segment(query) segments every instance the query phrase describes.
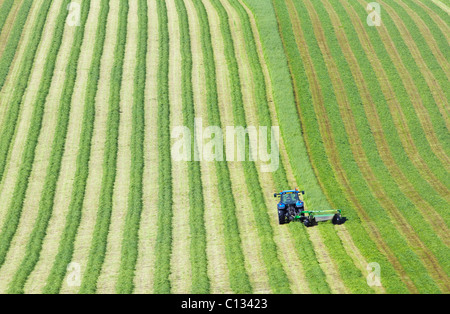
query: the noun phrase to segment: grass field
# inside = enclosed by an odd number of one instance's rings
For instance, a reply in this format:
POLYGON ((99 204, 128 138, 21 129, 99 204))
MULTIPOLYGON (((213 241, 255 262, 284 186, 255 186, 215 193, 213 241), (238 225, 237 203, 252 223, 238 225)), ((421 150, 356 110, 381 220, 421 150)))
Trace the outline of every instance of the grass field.
POLYGON ((450 293, 450 2, 446 0, 380 0, 375 3, 364 0, 33 0, 0 0, 0 293, 193 293, 197 294, 248 293, 450 293), (342 226, 327 222, 308 228, 297 222, 279 226, 274 191, 296 189, 303 190, 307 210, 341 209, 347 220, 342 226), (249 144, 252 126, 258 131, 260 141, 268 138, 269 154, 280 162, 269 172, 261 148, 246 144, 241 161, 233 139, 226 136, 227 127, 247 129, 244 140, 249 144), (183 143, 184 158, 179 159, 180 128, 188 134, 183 143), (280 130, 278 139, 269 131, 280 130), (270 133, 261 135, 264 126, 270 133))

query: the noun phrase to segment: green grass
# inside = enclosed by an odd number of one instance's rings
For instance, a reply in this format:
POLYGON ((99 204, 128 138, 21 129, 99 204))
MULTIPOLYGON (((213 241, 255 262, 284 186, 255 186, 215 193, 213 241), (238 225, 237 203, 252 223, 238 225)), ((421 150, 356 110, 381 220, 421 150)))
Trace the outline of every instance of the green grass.
POLYGON ((435 292, 439 291, 433 281, 429 276, 422 262, 408 245, 404 238, 396 229, 392 228, 392 224, 386 211, 381 205, 378 199, 371 193, 367 193, 371 190, 364 178, 352 153, 347 133, 342 120, 334 91, 322 54, 315 37, 310 19, 306 12, 306 7, 301 2, 296 2, 296 6, 303 28, 310 55, 314 56, 312 60, 315 72, 317 75, 324 101, 327 104, 326 109, 333 133, 334 139, 337 144, 337 150, 339 158, 343 161, 342 166, 348 178, 351 183, 351 187, 356 196, 364 206, 365 211, 386 240, 394 253, 418 288, 424 292, 435 292))
POLYGON ((315 4, 315 10, 319 14, 324 32, 329 35, 327 38, 332 55, 339 69, 340 75, 346 88, 346 94, 349 99, 349 103, 356 123, 356 127, 370 166, 379 182, 382 182, 384 190, 395 205, 396 210, 402 215, 415 232, 426 247, 430 249, 438 259, 441 265, 445 267, 448 263, 448 249, 438 236, 434 232, 429 225, 424 219, 417 205, 405 195, 405 192, 400 190, 396 182, 386 166, 383 162, 375 144, 375 140, 369 126, 368 119, 361 105, 362 101, 348 64, 341 50, 333 29, 330 18, 324 9, 323 5, 315 4))
MULTIPOLYGON (((15 19, 6 44, 0 59, 0 90, 2 89, 4 84, 12 62, 14 58, 19 42, 22 36, 22 32, 25 24, 33 1, 31 0, 25 0, 22 4, 15 19)), ((5 2, 2 7, 0 11, 0 30, 2 29, 3 7, 8 5, 8 2, 5 2)))
POLYGON ((2 32, 3 28, 8 16, 11 11, 12 5, 13 7, 14 0, 5 0, 0 8, 0 33, 2 32))
MULTIPOLYGON (((354 293, 370 293, 374 291, 366 285, 365 280, 361 272, 354 264, 352 259, 347 255, 343 246, 338 237, 335 229, 325 225, 321 225, 319 229, 321 236, 326 246, 327 250, 340 271, 341 277, 347 288, 354 293)), ((279 5, 278 4, 278 9, 280 20, 284 20, 289 17, 286 9, 279 5)), ((322 205, 322 207, 313 207, 307 202, 308 207, 317 210, 324 209, 326 205, 322 205)), ((305 76, 295 80, 296 82, 303 81, 307 82, 307 77, 305 76)), ((292 48, 296 50, 296 46, 292 41, 292 48)), ((294 73, 304 73, 304 69, 294 73)), ((298 94, 305 94, 306 89, 298 94)), ((301 69, 304 65, 298 64, 301 69)), ((300 104, 303 106, 304 102, 300 104)), ((314 33, 312 33, 313 37, 314 33)))
POLYGON ((145 118, 145 93, 146 71, 148 20, 147 14, 148 10, 146 0, 140 0, 138 4, 138 45, 137 50, 134 86, 134 101, 132 113, 133 121, 132 125, 131 148, 131 153, 132 163, 130 171, 130 189, 129 196, 128 211, 125 223, 121 255, 122 254, 118 280, 116 288, 117 293, 129 294, 133 292, 134 288, 133 280, 135 267, 138 255, 139 231, 140 219, 143 206, 143 186, 144 156, 145 118))
MULTIPOLYGON (((252 293, 252 288, 245 267, 245 262, 241 242, 236 214, 236 206, 232 190, 229 171, 227 163, 220 161, 215 161, 216 173, 217 173, 219 197, 222 211, 222 221, 224 226, 225 244, 225 252, 229 273, 230 285, 234 293, 252 293)), ((221 127, 220 114, 218 103, 218 99, 216 81, 216 72, 214 60, 214 53, 212 48, 211 35, 206 11, 204 6, 201 1, 195 0, 194 3, 201 27, 201 38, 206 80, 206 86, 208 117, 209 126, 217 126, 221 127)))
MULTIPOLYGON (((25 92, 28 86, 29 79, 34 62, 37 50, 42 37, 42 34, 51 2, 47 1, 40 8, 38 17, 33 27, 34 32, 34 36, 31 36, 29 41, 27 44, 24 55, 21 61, 18 79, 13 90, 8 110, 3 121, 3 127, 0 134, 0 181, 2 180, 4 174, 10 148, 11 144, 16 128, 17 121, 19 116, 21 106, 25 92)), ((6 79, 6 75, 5 73, 4 79, 6 79)))
MULTIPOLYGON (((277 247, 273 238, 273 233, 265 202, 255 163, 248 161, 249 157, 249 145, 246 145, 245 157, 247 161, 242 162, 245 177, 251 200, 260 242, 263 259, 268 273, 270 286, 274 293, 290 293, 289 281, 281 263, 277 255, 277 247)), ((247 128, 245 113, 237 60, 235 54, 234 45, 228 20, 227 12, 219 1, 213 0, 212 3, 219 15, 220 22, 222 33, 225 43, 225 55, 227 62, 229 72, 234 121, 235 125, 247 128)), ((246 138, 247 144, 249 139, 247 134, 246 138)))
MULTIPOLYGON (((444 70, 438 62, 413 19, 407 13, 402 6, 391 0, 385 0, 388 5, 395 11, 405 25, 420 53, 420 58, 424 60, 426 65, 426 69, 420 69, 406 45, 404 37, 400 32, 393 19, 389 14, 385 14, 384 22, 402 58, 404 64, 411 75, 414 81, 422 100, 423 105, 426 109, 429 115, 433 126, 434 132, 439 141, 440 145, 446 154, 450 156, 450 134, 439 111, 431 90, 424 77, 424 72, 430 72, 434 78, 432 85, 436 84, 441 87, 447 106, 450 95, 450 83, 444 70)), ((447 48, 447 56, 450 51, 447 48)), ((438 104, 441 106, 445 104, 438 104)))
POLYGON ((122 79, 127 32, 127 22, 129 6, 126 0, 120 0, 117 40, 114 53, 114 64, 111 72, 109 106, 109 110, 107 122, 107 133, 105 147, 103 166, 103 174, 97 218, 88 260, 81 284, 80 291, 81 294, 95 293, 97 288, 97 283, 105 257, 107 241, 111 219, 111 215, 113 203, 113 194, 116 175, 116 168, 118 148, 118 138, 120 118, 120 95, 122 79))
MULTIPOLYGON (((195 294, 210 293, 210 282, 207 271, 208 265, 206 249, 206 232, 204 214, 205 208, 201 175, 201 167, 200 162, 194 160, 194 152, 192 152, 191 161, 188 165, 189 187, 189 203, 190 205, 189 220, 191 241, 190 246, 190 255, 192 279, 191 293, 195 294)), ((180 41, 182 60, 182 88, 183 116, 184 125, 190 129, 191 133, 191 142, 194 143, 194 129, 195 109, 193 96, 192 75, 192 59, 189 28, 189 21, 185 5, 183 0, 177 0, 175 2, 178 14, 180 26, 180 41)))
POLYGON ((109 9, 109 0, 102 0, 92 60, 88 77, 86 93, 84 100, 84 110, 82 128, 79 143, 80 149, 77 156, 75 176, 69 209, 64 230, 61 239, 56 257, 45 286, 42 293, 55 294, 60 292, 67 269, 67 265, 71 262, 73 254, 75 241, 79 225, 80 225, 88 175, 89 175, 89 164, 94 126, 95 116, 95 102, 100 74, 100 67, 106 33, 107 20, 109 9))
MULTIPOLYGON (((12 200, 7 212, 0 236, 0 266, 4 263, 11 241, 15 234, 20 220, 24 200, 28 185, 30 175, 34 161, 36 147, 38 142, 46 100, 50 87, 55 68, 56 60, 61 44, 64 31, 64 27, 67 11, 63 5, 56 21, 55 31, 53 39, 45 65, 35 102, 33 104, 33 113, 25 144, 22 160, 13 194, 12 200)), ((47 7, 43 6, 42 9, 46 12, 47 7)))
POLYGON ((39 259, 42 246, 50 218, 52 217, 54 199, 58 180, 61 168, 62 159, 64 152, 65 144, 69 121, 72 97, 77 76, 77 67, 84 36, 84 31, 90 7, 90 1, 84 1, 81 10, 80 26, 76 30, 71 50, 65 72, 65 78, 60 101, 60 106, 58 111, 57 124, 51 150, 49 165, 47 169, 44 186, 39 204, 39 209, 36 222, 30 235, 30 239, 26 247, 25 255, 22 262, 11 283, 8 292, 11 293, 24 293, 24 286, 28 277, 31 273, 39 259))
MULTIPOLYGON (((274 101, 281 132, 295 177, 300 186, 307 190, 306 202, 324 200, 324 196, 321 191, 316 178, 309 163, 309 160, 303 138, 295 104, 294 93, 282 42, 279 34, 276 16, 271 1, 244 0, 244 2, 253 12, 260 35, 264 52, 264 56, 267 63, 272 84, 274 101)), ((288 228, 295 243, 298 255, 300 259, 308 281, 307 283, 312 293, 331 293, 324 273, 319 264, 313 247, 308 234, 301 224, 290 224, 288 228)), ((273 174, 278 189, 293 188, 288 186, 286 176, 282 170, 279 175, 273 174)))
MULTIPOLYGON (((429 143, 412 104, 412 100, 407 93, 407 86, 403 85, 401 78, 393 63, 377 30, 372 28, 367 28, 367 33, 388 77, 390 84, 395 92, 398 101, 407 120, 407 124, 415 145, 420 155, 426 163, 430 171, 446 186, 450 186, 450 177, 439 159, 434 155, 429 143)), ((367 15, 366 9, 358 3, 355 4, 351 3, 360 18, 367 15)), ((403 45, 401 49, 406 49, 409 51, 399 51, 404 59, 410 52, 404 45, 403 40, 399 37, 398 45, 403 45)), ((386 15, 386 21, 391 33, 396 30, 391 30, 392 26, 389 22, 391 20, 386 15)))
POLYGON ((169 279, 170 271, 170 260, 172 249, 172 238, 173 196, 172 169, 170 139, 170 112, 169 89, 169 37, 167 7, 164 1, 158 0, 157 2, 159 41, 159 59, 157 79, 158 87, 158 118, 157 123, 158 133, 158 184, 159 188, 158 199, 158 207, 157 236, 155 250, 154 287, 154 293, 161 294, 171 292, 171 284, 169 279))

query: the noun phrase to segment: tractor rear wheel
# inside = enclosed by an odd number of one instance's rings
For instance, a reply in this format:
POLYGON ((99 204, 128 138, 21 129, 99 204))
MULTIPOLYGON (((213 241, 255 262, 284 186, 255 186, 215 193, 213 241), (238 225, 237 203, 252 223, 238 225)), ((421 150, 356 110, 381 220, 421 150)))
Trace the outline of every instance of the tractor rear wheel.
POLYGON ((280 211, 278 212, 279 220, 279 224, 281 225, 286 223, 286 213, 284 211, 280 211))

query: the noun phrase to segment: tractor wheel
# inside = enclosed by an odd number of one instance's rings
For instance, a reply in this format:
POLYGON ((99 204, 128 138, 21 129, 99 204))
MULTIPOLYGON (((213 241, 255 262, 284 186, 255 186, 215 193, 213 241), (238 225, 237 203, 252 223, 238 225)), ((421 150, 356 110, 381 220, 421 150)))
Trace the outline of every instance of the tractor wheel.
POLYGON ((341 215, 337 214, 335 214, 332 220, 332 222, 334 225, 338 225, 342 224, 342 219, 341 215))
POLYGON ((278 212, 279 220, 279 224, 281 225, 286 223, 286 213, 282 211, 280 211, 278 212))
POLYGON ((312 225, 309 219, 310 218, 305 218, 303 222, 306 227, 310 227, 312 225))

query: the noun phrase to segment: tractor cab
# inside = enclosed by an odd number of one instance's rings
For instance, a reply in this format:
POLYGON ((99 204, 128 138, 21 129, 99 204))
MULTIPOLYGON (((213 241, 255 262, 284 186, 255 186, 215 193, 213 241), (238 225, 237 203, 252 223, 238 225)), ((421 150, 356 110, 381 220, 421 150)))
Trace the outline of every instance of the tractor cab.
POLYGON ((287 223, 296 219, 296 217, 300 217, 302 212, 304 211, 304 202, 300 199, 299 195, 304 193, 304 191, 300 191, 297 189, 294 190, 290 190, 282 191, 279 193, 274 193, 274 197, 280 197, 280 201, 278 204, 279 220, 280 224, 287 223))

